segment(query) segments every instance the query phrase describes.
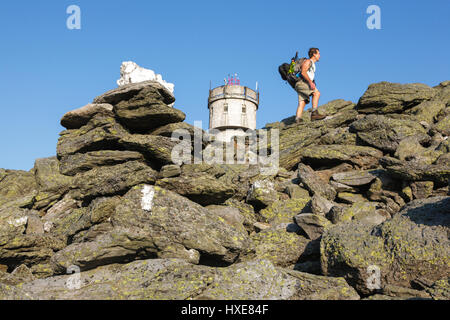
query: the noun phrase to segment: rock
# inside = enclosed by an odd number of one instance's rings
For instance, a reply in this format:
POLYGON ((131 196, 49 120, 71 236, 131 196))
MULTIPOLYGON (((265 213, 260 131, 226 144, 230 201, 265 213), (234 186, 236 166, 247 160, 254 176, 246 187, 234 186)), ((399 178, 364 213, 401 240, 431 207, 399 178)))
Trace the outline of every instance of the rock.
POLYGON ((314 195, 311 199, 311 205, 312 213, 316 214, 317 215, 326 216, 331 209, 335 204, 334 203, 319 195, 314 195))
POLYGON ((177 259, 152 259, 121 265, 117 264, 105 266, 75 275, 67 275, 37 280, 23 285, 20 292, 29 296, 34 296, 40 299, 73 300, 111 299, 116 300, 184 300, 188 299, 201 300, 209 299, 232 300, 279 300, 298 299, 329 300, 359 299, 358 294, 341 278, 328 278, 274 267, 268 260, 258 260, 239 264, 226 268, 215 268, 193 265, 177 259))
POLYGON ((340 192, 349 192, 356 193, 357 191, 356 189, 347 185, 331 180, 330 182, 329 182, 332 187, 339 193, 340 192))
POLYGON ((416 117, 418 121, 424 121, 429 125, 433 124, 435 117, 445 108, 445 104, 441 101, 434 99, 431 101, 425 101, 414 107, 406 111, 407 114, 412 114, 416 117))
MULTIPOLYGON (((287 232, 285 229, 274 229, 269 227, 269 228, 254 234, 251 237, 255 251, 255 257, 250 257, 253 259, 264 259, 272 262, 275 266, 284 267, 290 267, 296 264, 296 263, 303 255, 303 259, 314 254, 307 251, 307 248, 311 241, 294 233, 287 232)), ((317 247, 317 251, 315 252, 316 258, 319 256, 319 251, 317 247)))
POLYGON ((297 199, 308 198, 309 196, 309 192, 305 189, 302 188, 295 184, 290 184, 286 187, 285 191, 290 197, 292 199, 297 199))
POLYGON ((450 115, 447 115, 436 123, 433 127, 433 129, 439 132, 443 135, 446 136, 450 136, 450 115))
POLYGON ((395 178, 408 181, 432 181, 435 183, 435 187, 440 187, 448 185, 448 181, 450 178, 450 167, 447 165, 428 165, 411 161, 402 161, 389 157, 380 158, 380 163, 387 171, 390 174, 395 178))
POLYGON ((393 113, 402 111, 413 107, 425 101, 433 98, 437 92, 436 90, 426 85, 417 83, 411 84, 403 84, 384 82, 369 85, 367 90, 360 99, 356 107, 359 113, 393 113))
POLYGON ((22 290, 14 286, 10 286, 5 284, 0 283, 0 300, 32 300, 36 299, 32 296, 26 293, 22 290))
POLYGON ((411 184, 411 187, 412 193, 415 199, 424 199, 429 197, 432 195, 434 184, 432 181, 416 181, 411 184))
POLYGON ((426 134, 415 134, 417 135, 410 136, 400 141, 398 146, 394 155, 397 158, 401 160, 413 160, 422 162, 426 164, 432 164, 443 153, 432 147, 426 148, 422 146, 431 141, 430 137, 426 134))
POLYGON ((401 140, 414 135, 426 133, 425 129, 416 121, 408 120, 396 119, 387 116, 370 114, 361 119, 354 122, 350 125, 350 130, 357 133, 357 137, 369 145, 386 152, 394 153, 397 149, 401 140))
POLYGON ((67 112, 61 119, 61 125, 67 129, 78 129, 87 124, 91 118, 97 114, 101 114, 106 117, 114 117, 113 106, 109 104, 89 104, 85 106, 78 109, 67 112))
POLYGON ((100 96, 94 99, 93 103, 98 104, 105 103, 110 104, 114 106, 122 101, 127 101, 135 97, 145 98, 146 97, 161 101, 165 104, 170 104, 175 102, 175 98, 171 92, 161 84, 156 81, 149 80, 144 82, 126 84, 115 89, 111 90, 100 96))
POLYGON ((152 70, 146 69, 139 66, 134 62, 130 61, 127 61, 122 63, 120 70, 120 78, 117 82, 118 86, 122 86, 134 83, 138 83, 146 81, 156 81, 165 87, 169 92, 174 93, 174 84, 166 82, 162 78, 161 74, 157 74, 152 70))
POLYGON ((340 224, 326 229, 322 237, 321 246, 321 258, 323 274, 327 276, 344 276, 357 291, 363 294, 369 294, 378 288, 389 285, 411 288, 411 282, 419 280, 435 281, 449 276, 448 266, 449 260, 449 244, 448 233, 450 222, 445 212, 449 212, 450 197, 432 198, 424 200, 416 200, 407 205, 403 210, 392 218, 377 226, 357 221, 349 223, 340 224), (371 280, 376 280, 373 276, 372 271, 379 272, 379 280, 373 284, 371 280))
POLYGON ((146 131, 171 123, 181 122, 186 118, 185 114, 181 111, 167 105, 175 101, 172 93, 167 90, 164 86, 155 81, 144 81, 146 82, 134 83, 125 85, 110 91, 101 96, 94 99, 94 103, 108 103, 114 105, 114 112, 118 119, 127 127, 133 130, 140 131, 146 131))
POLYGON ((393 285, 386 285, 386 286, 382 288, 382 294, 387 296, 396 297, 404 299, 431 299, 431 296, 427 293, 423 291, 415 290, 410 288, 406 288, 393 285))
POLYGON ((337 194, 337 199, 341 200, 344 203, 353 204, 355 203, 367 201, 362 195, 353 193, 345 192, 341 192, 337 194))
POLYGON ((73 190, 71 191, 72 195, 75 199, 90 199, 101 196, 108 196, 126 193, 133 186, 143 183, 154 184, 157 177, 157 172, 150 167, 143 163, 138 161, 132 161, 112 166, 107 166, 95 168, 89 171, 75 175, 72 186, 73 190))
POLYGON ((330 221, 329 221, 324 217, 319 215, 306 213, 304 214, 300 214, 295 217, 295 221, 298 226, 305 232, 309 239, 315 240, 319 238, 327 227, 331 225, 330 221))
POLYGON ((376 176, 369 171, 348 171, 350 172, 335 173, 332 177, 336 182, 349 186, 363 186, 369 184, 374 180, 376 179, 376 176))
POLYGON ((97 114, 85 125, 78 129, 67 130, 60 133, 60 137, 57 146, 57 153, 58 159, 68 155, 72 155, 76 153, 85 153, 91 151, 105 150, 118 149, 118 142, 121 137, 127 134, 127 131, 118 123, 116 121, 114 117, 108 117, 101 114, 97 114))
POLYGON ((30 267, 34 265, 47 262, 53 256, 55 252, 64 248, 66 244, 59 239, 51 235, 45 234, 22 234, 18 235, 12 235, 8 237, 0 237, 0 261, 8 265, 12 269, 22 264, 24 264, 30 267))
POLYGON ((224 202, 224 205, 229 207, 236 208, 238 209, 240 214, 244 219, 244 220, 243 224, 246 229, 248 233, 255 231, 255 228, 259 228, 262 226, 260 225, 254 225, 258 223, 257 220, 256 214, 255 214, 253 206, 252 206, 248 204, 243 201, 239 201, 236 199, 230 198, 224 202))
POLYGON ((35 176, 39 191, 35 198, 34 206, 32 207, 39 210, 55 203, 67 192, 68 192, 72 182, 72 178, 60 174, 59 167, 59 162, 56 157, 37 159, 35 162, 34 168, 35 176))
POLYGON ((160 175, 163 178, 170 178, 180 176, 181 172, 181 167, 178 165, 166 165, 161 168, 160 175))
POLYGON ((336 113, 348 110, 352 110, 356 106, 353 102, 344 100, 342 99, 337 99, 329 102, 325 104, 320 106, 320 110, 325 114, 329 116, 335 115, 336 113))
POLYGON ((157 180, 156 185, 172 191, 184 196, 193 201, 203 205, 221 204, 233 196, 235 192, 232 184, 222 182, 207 174, 203 173, 196 173, 189 175, 182 175, 177 177, 165 178, 157 180))
POLYGON ((357 143, 357 135, 354 133, 350 132, 348 127, 343 127, 345 128, 338 127, 340 128, 330 128, 327 133, 323 135, 320 139, 320 140, 319 144, 324 145, 356 145, 357 143))
POLYGON ((8 206, 13 206, 14 202, 18 207, 25 205, 30 204, 38 187, 35 178, 34 172, 29 172, 18 170, 10 170, 0 169, 0 207, 5 205, 8 206))
POLYGON ((181 258, 193 263, 217 264, 217 265, 233 263, 238 257, 240 253, 246 251, 249 246, 249 242, 246 232, 241 232, 230 226, 221 218, 212 214, 206 209, 195 203, 168 190, 148 185, 139 185, 131 189, 120 201, 111 217, 111 222, 114 228, 91 241, 87 242, 74 243, 56 253, 52 260, 55 272, 63 272, 71 265, 78 265, 83 271, 102 265, 120 262, 126 262, 138 258, 158 257, 163 258, 181 258))
POLYGON ((96 167, 113 165, 123 163, 129 161, 139 160, 143 161, 144 159, 143 155, 138 152, 130 151, 104 150, 99 151, 95 151, 84 153, 79 153, 72 155, 63 156, 60 161, 60 172, 64 175, 72 176, 92 169, 96 167))
POLYGON ((307 146, 313 143, 321 136, 321 132, 319 129, 302 126, 302 130, 300 130, 296 127, 288 128, 284 130, 280 131, 279 144, 279 165, 284 168, 288 170, 292 170, 300 161, 302 154, 303 149, 307 146))
POLYGON ((168 138, 159 136, 134 134, 132 135, 126 135, 121 138, 119 142, 123 147, 129 150, 137 151, 143 154, 151 161, 161 165, 169 164, 173 164, 172 153, 172 149, 179 143, 168 138))
POLYGON ((27 220, 26 232, 24 233, 29 234, 44 234, 44 225, 39 217, 40 216, 35 215, 33 216, 29 216, 27 220))
POLYGON ((449 300, 450 298, 450 282, 449 278, 445 279, 444 279, 436 281, 431 287, 426 290, 431 296, 434 300, 449 300))
POLYGON ((268 260, 258 260, 240 264, 224 269, 218 269, 218 274, 215 281, 195 299, 204 300, 209 299, 230 300, 255 299, 258 300, 288 300, 286 299, 306 300, 359 299, 359 297, 353 289, 347 285, 343 279, 332 279, 274 267, 268 260))
POLYGON ((239 208, 217 205, 209 205, 205 207, 212 213, 216 215, 224 220, 228 224, 245 234, 246 230, 244 227, 245 218, 240 214, 239 208))
POLYGON ((363 169, 376 167, 378 164, 378 160, 383 156, 383 152, 370 147, 350 145, 313 145, 303 149, 301 152, 301 158, 303 163, 318 166, 331 166, 345 162, 353 164, 363 169))
POLYGON ((267 222, 274 226, 278 225, 281 223, 288 223, 292 222, 294 217, 302 211, 310 201, 310 197, 304 198, 284 200, 279 200, 274 202, 269 206, 259 212, 260 216, 267 222))
POLYGON ((300 163, 298 167, 298 178, 310 192, 314 195, 316 194, 324 197, 332 201, 336 195, 336 191, 328 184, 323 182, 315 173, 312 168, 304 164, 300 163))
POLYGON ((258 180, 253 183, 250 188, 247 195, 246 201, 250 204, 257 209, 261 209, 266 207, 278 200, 278 195, 274 185, 272 181, 266 180, 258 180))

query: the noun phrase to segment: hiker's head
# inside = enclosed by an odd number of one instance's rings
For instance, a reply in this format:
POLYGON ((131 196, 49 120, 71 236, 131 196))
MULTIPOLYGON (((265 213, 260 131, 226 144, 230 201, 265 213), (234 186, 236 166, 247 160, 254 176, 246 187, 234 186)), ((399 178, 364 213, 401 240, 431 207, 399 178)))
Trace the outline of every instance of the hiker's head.
POLYGON ((310 48, 308 53, 309 57, 309 58, 313 58, 314 57, 316 61, 319 61, 320 59, 320 52, 318 48, 310 48))

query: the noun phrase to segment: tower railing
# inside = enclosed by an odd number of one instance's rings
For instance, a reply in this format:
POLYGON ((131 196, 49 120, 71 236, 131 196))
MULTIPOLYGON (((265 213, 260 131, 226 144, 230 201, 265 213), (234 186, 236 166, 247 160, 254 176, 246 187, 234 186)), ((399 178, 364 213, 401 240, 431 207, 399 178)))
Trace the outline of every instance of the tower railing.
POLYGON ((239 99, 243 99, 251 101, 255 103, 258 108, 259 104, 259 93, 247 87, 234 85, 233 86, 225 85, 223 86, 212 89, 211 88, 209 92, 208 103, 208 109, 212 103, 217 100, 230 98, 239 99))

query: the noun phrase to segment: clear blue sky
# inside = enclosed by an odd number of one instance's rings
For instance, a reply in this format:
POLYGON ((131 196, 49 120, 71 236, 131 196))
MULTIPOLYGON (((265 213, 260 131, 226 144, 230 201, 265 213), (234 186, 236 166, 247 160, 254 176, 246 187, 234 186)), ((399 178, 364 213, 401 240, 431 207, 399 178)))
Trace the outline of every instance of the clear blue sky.
POLYGON ((321 104, 336 99, 344 99, 356 102, 371 83, 382 81, 405 83, 418 82, 433 86, 450 79, 449 42, 450 18, 450 0, 411 1, 389 0, 302 1, 220 0, 165 1, 143 0, 47 0, 43 1, 5 0, 0 3, 0 108, 0 168, 29 170, 33 167, 35 159, 55 155, 58 135, 63 129, 58 123, 65 112, 89 104, 96 96, 116 87, 121 62, 131 60, 162 74, 164 79, 175 84, 176 107, 187 113, 187 122, 193 124, 195 120, 203 120, 203 129, 207 129, 208 121, 207 98, 210 80, 215 85, 221 85, 228 73, 238 73, 243 84, 253 88, 258 80, 261 94, 261 104, 257 116, 257 127, 295 115, 297 101, 296 93, 280 79, 277 68, 282 62, 287 62, 297 49, 305 57, 308 48, 314 46, 321 50, 321 60, 317 65, 317 84, 322 93, 321 104), (81 8, 81 30, 70 30, 66 28, 67 7, 74 4, 81 8), (381 30, 370 30, 366 27, 367 7, 373 4, 381 8, 381 30))

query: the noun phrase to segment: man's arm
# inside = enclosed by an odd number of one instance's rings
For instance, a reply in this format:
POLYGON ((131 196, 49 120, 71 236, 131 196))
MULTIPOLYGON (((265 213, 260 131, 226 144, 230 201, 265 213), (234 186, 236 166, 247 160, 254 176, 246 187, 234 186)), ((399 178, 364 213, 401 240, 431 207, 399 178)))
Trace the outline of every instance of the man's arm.
POLYGON ((302 77, 306 80, 309 85, 311 89, 311 90, 315 90, 316 88, 315 84, 311 80, 308 75, 307 72, 311 66, 312 63, 310 59, 308 59, 303 63, 301 73, 302 77))

